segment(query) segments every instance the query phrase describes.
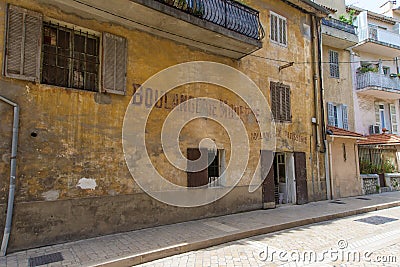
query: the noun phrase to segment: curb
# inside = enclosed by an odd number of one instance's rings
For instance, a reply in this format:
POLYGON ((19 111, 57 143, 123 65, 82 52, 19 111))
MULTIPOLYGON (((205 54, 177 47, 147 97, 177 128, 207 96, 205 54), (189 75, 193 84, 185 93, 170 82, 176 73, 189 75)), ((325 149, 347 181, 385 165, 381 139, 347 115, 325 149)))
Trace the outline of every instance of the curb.
POLYGON ((180 254, 213 246, 259 235, 275 232, 292 228, 330 220, 347 217, 370 212, 396 207, 400 206, 400 200, 392 202, 365 207, 343 212, 299 220, 256 229, 229 234, 224 236, 190 243, 177 245, 158 249, 143 253, 125 257, 94 265, 92 266, 101 267, 122 267, 136 265, 180 254))

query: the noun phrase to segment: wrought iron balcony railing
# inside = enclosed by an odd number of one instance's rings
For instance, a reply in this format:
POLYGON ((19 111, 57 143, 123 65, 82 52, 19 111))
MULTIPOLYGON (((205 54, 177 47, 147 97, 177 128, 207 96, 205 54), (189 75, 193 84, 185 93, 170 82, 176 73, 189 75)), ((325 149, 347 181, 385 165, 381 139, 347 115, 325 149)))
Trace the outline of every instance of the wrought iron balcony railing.
POLYGON ((327 19, 323 18, 322 20, 322 24, 326 26, 327 26, 341 30, 347 32, 347 33, 356 34, 356 26, 354 26, 336 19, 332 18, 327 19))
POLYGON ((260 40, 264 37, 265 34, 259 19, 259 11, 258 11, 240 3, 232 0, 155 0, 205 20, 221 26, 225 28, 255 39, 260 40))

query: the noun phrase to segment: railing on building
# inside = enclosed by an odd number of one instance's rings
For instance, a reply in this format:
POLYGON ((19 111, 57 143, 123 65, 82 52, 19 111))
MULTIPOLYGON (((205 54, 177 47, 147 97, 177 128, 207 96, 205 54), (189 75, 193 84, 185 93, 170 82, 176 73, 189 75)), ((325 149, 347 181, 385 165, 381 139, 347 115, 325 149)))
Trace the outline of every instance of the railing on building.
POLYGON ((361 73, 357 74, 357 89, 364 89, 369 87, 380 88, 388 90, 396 90, 400 92, 400 78, 396 77, 390 77, 386 75, 373 72, 367 72, 365 73, 361 73))
POLYGON ((359 37, 360 41, 369 40, 367 39, 371 40, 384 44, 386 44, 397 47, 400 47, 400 33, 383 29, 381 29, 377 27, 370 26, 363 29, 360 29, 360 32, 359 37))
POLYGON ((322 22, 323 25, 338 29, 342 31, 347 32, 352 34, 356 34, 357 33, 356 28, 357 30, 356 26, 349 24, 333 18, 324 18, 323 17, 322 22))
POLYGON ((240 3, 232 0, 155 0, 185 12, 192 15, 239 33, 252 38, 259 40, 263 38, 265 34, 259 19, 259 11, 258 11, 240 3))

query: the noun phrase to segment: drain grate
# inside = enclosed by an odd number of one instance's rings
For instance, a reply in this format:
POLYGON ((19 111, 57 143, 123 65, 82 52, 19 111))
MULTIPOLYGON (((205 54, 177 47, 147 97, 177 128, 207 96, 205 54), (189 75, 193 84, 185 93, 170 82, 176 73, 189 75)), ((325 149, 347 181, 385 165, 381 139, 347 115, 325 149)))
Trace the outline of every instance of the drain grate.
POLYGON ((338 204, 346 204, 346 203, 339 200, 334 200, 336 201, 332 201, 329 203, 338 204))
POLYGON ((41 256, 30 258, 29 259, 29 267, 33 267, 42 265, 46 265, 50 263, 59 262, 65 260, 60 252, 56 252, 58 253, 49 254, 41 256))
POLYGON ((379 225, 395 221, 399 220, 398 219, 381 216, 370 216, 365 218, 354 220, 356 221, 365 223, 375 225, 379 225))
POLYGON ((372 200, 369 198, 361 197, 357 197, 356 199, 363 200, 372 200))

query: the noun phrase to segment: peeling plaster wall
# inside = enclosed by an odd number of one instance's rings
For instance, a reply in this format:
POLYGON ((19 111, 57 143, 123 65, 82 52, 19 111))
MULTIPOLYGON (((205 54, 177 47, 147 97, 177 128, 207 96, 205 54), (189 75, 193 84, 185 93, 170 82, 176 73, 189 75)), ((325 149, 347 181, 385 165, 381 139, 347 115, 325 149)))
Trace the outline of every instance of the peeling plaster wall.
MULTIPOLYGON (((50 6, 40 5, 35 1, 21 0, 0 0, 0 48, 4 50, 4 27, 6 3, 11 3, 40 12, 51 18, 71 23, 99 32, 105 31, 126 37, 128 42, 127 96, 109 95, 45 85, 0 77, 0 94, 18 103, 21 108, 15 214, 10 243, 10 251, 26 248, 164 224, 261 208, 262 204, 261 188, 251 194, 247 190, 248 180, 244 179, 229 195, 210 205, 192 209, 185 209, 166 206, 144 194, 132 178, 125 163, 121 139, 124 114, 134 90, 134 84, 140 84, 159 71, 176 64, 196 60, 214 61, 229 65, 247 74, 259 87, 266 97, 270 98, 269 81, 282 82, 291 86, 292 123, 279 124, 277 128, 278 136, 277 150, 284 152, 306 152, 309 200, 325 199, 323 160, 320 156, 320 182, 312 189, 312 175, 317 181, 316 166, 316 150, 311 121, 314 116, 313 103, 312 66, 308 64, 297 64, 279 72, 278 67, 283 63, 248 56, 238 61, 218 56, 149 34, 109 23, 103 23, 69 14, 50 6)), ((311 62, 311 40, 304 27, 310 24, 310 17, 280 1, 271 1, 249 1, 249 5, 260 10, 260 17, 266 31, 262 49, 253 54, 288 61, 311 62), (269 43, 269 13, 270 9, 288 19, 288 48, 269 43)), ((11 135, 12 109, 0 103, 0 178, 0 211, 4 211, 8 192, 9 155, 11 135)), ((175 183, 185 184, 186 174, 175 175, 163 161, 164 157, 156 152, 156 147, 152 157, 175 183)), ((237 97, 222 90, 206 86, 202 89, 234 103, 240 103, 237 97)), ((209 133, 215 133, 219 128, 208 122, 209 133)), ((222 133, 219 145, 229 148, 222 133)), ((196 139, 182 143, 194 145, 196 139)), ((0 219, 0 229, 4 229, 4 222, 0 219)), ((154 134, 160 130, 154 127, 154 134)), ((4 54, 0 53, 0 62, 4 54)))

